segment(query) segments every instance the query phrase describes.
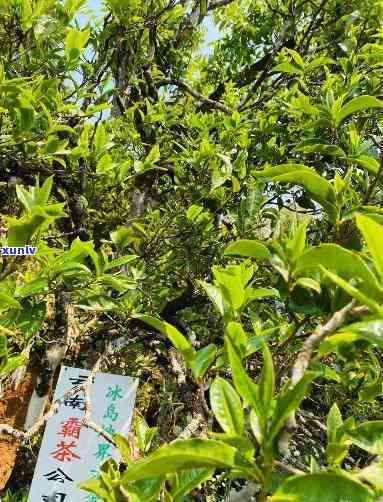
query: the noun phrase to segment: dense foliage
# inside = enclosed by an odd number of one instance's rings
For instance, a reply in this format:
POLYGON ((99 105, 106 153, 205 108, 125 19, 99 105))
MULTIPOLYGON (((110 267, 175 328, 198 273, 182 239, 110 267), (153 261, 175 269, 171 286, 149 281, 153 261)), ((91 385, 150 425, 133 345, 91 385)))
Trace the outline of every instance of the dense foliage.
MULTIPOLYGON (((104 463, 100 477, 84 482, 83 488, 107 501, 253 500, 327 502, 378 500, 383 493, 382 351, 383 345, 383 95, 383 1, 375 0, 106 0, 103 14, 92 15, 81 0, 0 0, 0 66, 1 246, 38 248, 35 255, 23 256, 2 253, 0 277, 0 376, 3 389, 31 371, 38 376, 37 395, 48 396, 60 363, 91 366, 111 341, 117 341, 104 369, 140 377, 134 432, 130 438, 114 435, 125 464, 104 463), (205 31, 214 23, 220 33, 208 51, 205 31)), ((22 499, 15 473, 8 483, 7 500, 22 499)), ((21 452, 28 458, 29 444, 21 452)))

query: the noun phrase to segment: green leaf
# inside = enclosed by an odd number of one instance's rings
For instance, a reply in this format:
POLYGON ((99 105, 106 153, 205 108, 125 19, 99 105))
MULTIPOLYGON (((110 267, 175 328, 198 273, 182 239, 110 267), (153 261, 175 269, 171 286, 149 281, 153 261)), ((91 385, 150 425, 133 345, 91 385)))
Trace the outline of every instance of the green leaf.
POLYGON ((362 304, 367 305, 371 310, 379 315, 383 316, 383 309, 378 303, 371 299, 358 289, 337 275, 321 267, 325 275, 338 286, 344 290, 347 294, 356 299, 362 304))
POLYGON ((20 116, 20 128, 24 131, 30 130, 33 125, 35 120, 35 110, 28 101, 22 98, 17 99, 19 102, 17 110, 20 116))
POLYGON ((106 143, 106 134, 105 129, 102 123, 99 123, 97 127, 96 132, 94 138, 94 143, 95 149, 97 153, 102 151, 106 143))
POLYGON ((223 317, 224 313, 224 306, 222 294, 219 288, 218 288, 212 284, 208 283, 204 281, 201 280, 197 282, 200 284, 200 285, 205 291, 209 297, 219 314, 220 313, 223 317))
POLYGON ((250 426, 252 433, 254 436, 259 445, 263 445, 264 436, 262 435, 266 432, 266 428, 265 426, 266 420, 261 421, 259 415, 252 409, 251 408, 249 417, 250 421, 250 426), (261 423, 262 421, 262 425, 261 427, 261 423))
POLYGON ((347 118, 350 115, 358 111, 361 111, 372 108, 383 108, 383 103, 376 98, 372 96, 360 96, 351 100, 342 107, 336 115, 336 126, 339 126, 343 120, 347 118))
POLYGON ((319 377, 323 377, 325 379, 329 381, 334 381, 339 383, 343 380, 342 379, 341 375, 327 365, 323 363, 317 362, 310 364, 310 369, 311 369, 317 373, 319 377))
POLYGON ((189 367, 191 367, 194 361, 195 353, 194 349, 190 342, 173 326, 166 322, 156 318, 150 316, 144 315, 136 315, 135 318, 139 319, 144 322, 151 326, 169 339, 176 349, 181 353, 189 367))
POLYGON ((256 172, 256 177, 264 177, 269 179, 274 182, 285 182, 300 186, 306 189, 318 203, 322 205, 329 214, 332 220, 336 221, 338 212, 335 205, 336 199, 336 194, 332 185, 324 178, 308 167, 300 164, 285 164, 256 172))
POLYGON ((321 66, 328 65, 337 65, 338 63, 333 59, 328 57, 322 56, 321 56, 314 59, 307 65, 306 69, 307 73, 321 66))
POLYGON ((40 303, 33 304, 27 301, 24 301, 20 310, 17 311, 15 319, 15 322, 22 333, 26 341, 36 334, 43 324, 45 319, 46 311, 46 303, 43 301, 40 303))
POLYGON ((237 322, 229 322, 226 327, 226 333, 229 335, 230 339, 238 351, 241 357, 244 357, 246 353, 246 349, 248 342, 248 336, 245 332, 241 324, 237 322))
POLYGON ((183 500, 183 497, 190 493, 193 490, 199 487, 203 483, 213 476, 214 472, 214 469, 209 469, 203 468, 201 469, 192 469, 183 471, 179 474, 178 479, 177 485, 171 490, 171 494, 175 502, 183 500))
POLYGON ((295 285, 297 285, 306 289, 310 289, 316 291, 319 295, 321 292, 321 286, 319 282, 311 278, 303 277, 296 279, 294 286, 295 285))
POLYGON ((116 444, 118 450, 124 463, 128 466, 131 462, 132 458, 132 454, 130 444, 127 438, 121 434, 114 434, 113 438, 116 444))
POLYGON ((244 421, 242 405, 239 397, 229 382, 220 377, 216 377, 210 388, 210 403, 216 419, 224 431, 231 434, 242 436, 244 429, 244 421))
POLYGON ((357 426, 352 430, 347 432, 347 436, 352 442, 354 444, 366 451, 372 454, 381 455, 383 454, 383 421, 371 421, 369 422, 363 423, 357 426))
POLYGON ((267 439, 270 443, 273 441, 286 422, 290 414, 298 408, 305 396, 312 381, 316 378, 317 374, 309 371, 305 373, 303 377, 298 382, 298 383, 278 397, 276 406, 272 418, 270 426, 269 435, 267 439))
POLYGON ((270 257, 270 253, 267 247, 263 244, 257 241, 253 240, 239 240, 229 244, 224 253, 226 255, 234 255, 239 256, 250 257, 255 258, 259 260, 265 260, 270 257))
POLYGON ((364 338, 362 336, 355 333, 346 332, 342 332, 328 337, 325 341, 321 343, 319 353, 322 356, 337 350, 346 344, 351 344, 364 338))
POLYGON ((22 0, 20 4, 19 4, 21 8, 21 26, 23 33, 25 33, 32 27, 33 23, 33 10, 31 0, 22 0))
POLYGON ((296 261, 303 252, 305 248, 306 240, 306 229, 307 225, 305 221, 298 226, 294 234, 293 238, 289 241, 288 245, 291 255, 291 263, 295 263, 296 261))
POLYGON ((359 400, 362 401, 367 401, 371 402, 373 401, 379 396, 383 395, 383 381, 382 383, 381 379, 370 384, 364 384, 360 389, 358 393, 359 400))
POLYGON ((24 354, 20 354, 16 356, 10 356, 5 362, 2 368, 1 365, 1 359, 0 362, 0 371, 2 375, 2 376, 6 376, 14 372, 14 370, 23 365, 25 365, 26 361, 26 357, 24 354))
POLYGON ((53 176, 49 176, 40 188, 37 180, 35 187, 29 187, 29 190, 26 190, 22 185, 16 185, 16 190, 17 196, 19 200, 24 206, 27 210, 31 210, 35 206, 46 206, 50 195, 53 183, 53 176))
POLYGON ((97 283, 108 288, 114 289, 120 292, 126 292, 127 290, 131 290, 136 289, 136 282, 127 278, 125 275, 111 274, 104 274, 106 275, 101 275, 97 277, 97 283))
POLYGON ((129 243, 133 242, 135 238, 133 230, 131 228, 123 227, 119 227, 117 230, 110 233, 110 237, 113 243, 114 242, 119 248, 123 249, 129 245, 129 243))
POLYGON ((222 268, 214 267, 214 273, 215 277, 221 288, 225 300, 229 306, 236 310, 240 309, 243 305, 245 300, 245 289, 242 280, 242 278, 235 267, 222 268))
POLYGON ((336 145, 325 144, 321 143, 314 143, 313 140, 307 140, 302 142, 293 149, 294 152, 313 153, 320 153, 326 155, 330 155, 342 158, 346 158, 347 156, 345 152, 341 148, 336 145))
POLYGON ((114 167, 114 163, 111 157, 108 153, 105 153, 99 160, 96 167, 96 174, 100 175, 101 176, 108 176, 112 174, 114 167))
POLYGON ((8 345, 7 338, 4 334, 0 334, 0 374, 5 373, 5 370, 7 365, 8 359, 8 345))
POLYGON ((347 426, 347 420, 344 424, 342 418, 339 408, 335 402, 328 413, 327 420, 327 441, 326 452, 328 464, 332 466, 340 465, 348 454, 349 442, 345 439, 344 430, 347 426))
POLYGON ((292 58, 297 65, 303 68, 304 66, 304 62, 302 58, 298 52, 292 49, 286 48, 285 51, 292 56, 292 58))
POLYGON ((229 360, 232 372, 232 376, 235 388, 240 395, 250 406, 254 410, 258 417, 263 419, 263 415, 260 408, 260 403, 258 397, 258 388, 254 381, 249 376, 242 365, 240 354, 236 348, 235 343, 228 334, 225 337, 225 345, 229 360))
POLYGON ((112 260, 105 265, 104 270, 105 271, 109 270, 116 267, 119 267, 137 259, 137 255, 126 255, 112 260))
POLYGON ((378 224, 372 219, 366 216, 358 215, 356 218, 356 222, 359 229, 362 233, 371 254, 374 260, 374 263, 382 281, 383 281, 383 250, 382 246, 383 240, 383 226, 378 224))
POLYGON ((194 223, 198 223, 203 221, 204 219, 204 214, 205 214, 203 206, 193 204, 188 208, 186 212, 186 216, 187 220, 194 223))
POLYGON ((61 153, 68 153, 65 149, 68 143, 68 139, 61 140, 56 136, 49 136, 45 145, 44 152, 48 155, 56 154, 58 155, 61 153))
POLYGON ((5 293, 1 292, 0 293, 0 311, 5 311, 11 308, 17 309, 21 309, 21 306, 19 302, 11 296, 5 293))
POLYGON ((248 300, 251 301, 257 300, 270 297, 277 297, 279 296, 279 292, 277 289, 273 288, 257 288, 255 289, 251 288, 247 288, 246 291, 248 295, 248 300))
POLYGON ((53 184, 53 176, 51 176, 46 179, 41 187, 36 186, 35 189, 35 197, 34 204, 42 206, 45 206, 48 202, 51 192, 53 184))
POLYGON ((191 367, 194 377, 198 380, 202 378, 216 357, 217 355, 217 348, 215 344, 210 344, 196 352, 194 360, 191 367))
POLYGON ((5 357, 3 356, 7 357, 8 355, 8 350, 7 346, 8 346, 7 338, 4 334, 0 334, 0 358, 5 357))
POLYGON ((211 183, 212 183, 211 190, 212 191, 218 188, 224 184, 228 180, 232 177, 233 168, 230 157, 226 155, 217 153, 217 155, 223 162, 219 164, 215 163, 214 164, 211 183))
POLYGON ((42 208, 38 206, 34 206, 30 215, 25 216, 20 219, 12 218, 7 218, 9 223, 7 237, 7 245, 11 247, 23 247, 42 226, 52 220, 42 208))
POLYGON ((145 168, 149 168, 153 167, 154 164, 160 160, 160 152, 159 145, 157 144, 152 147, 152 148, 147 156, 145 160, 145 168))
POLYGON ((365 486, 349 477, 336 473, 317 473, 290 477, 281 483, 278 487, 274 495, 270 498, 270 502, 362 502, 373 502, 373 495, 365 486))
POLYGON ((103 481, 99 479, 93 478, 91 478, 78 484, 79 488, 83 490, 88 491, 95 494, 103 500, 108 500, 109 498, 109 491, 107 487, 103 481))
POLYGON ((33 194, 29 193, 23 186, 17 184, 16 187, 16 192, 18 200, 23 204, 26 209, 31 209, 31 208, 35 202, 34 203, 34 199, 33 194))
POLYGON ((121 477, 124 484, 133 481, 155 476, 164 475, 174 472, 179 472, 186 469, 201 468, 222 468, 235 469, 241 472, 245 477, 258 478, 259 474, 255 465, 253 465, 247 460, 234 448, 224 443, 212 440, 198 439, 188 439, 184 440, 177 440, 160 448, 151 455, 132 464, 121 477))
POLYGON ((371 343, 378 345, 383 350, 383 320, 379 319, 371 320, 350 324, 341 329, 341 333, 351 333, 359 335, 358 339, 363 338, 367 340, 371 343))
POLYGON ((49 135, 53 134, 57 132, 67 132, 72 134, 76 134, 76 132, 73 128, 68 125, 65 124, 55 123, 47 130, 47 135, 49 135))
POLYGON ((25 189, 24 187, 20 185, 16 185, 16 192, 18 200, 24 205, 25 209, 30 210, 33 206, 37 204, 36 199, 36 190, 40 189, 39 188, 36 182, 36 187, 29 187, 28 186, 29 190, 25 189))
POLYGON ((375 462, 356 473, 356 477, 362 481, 366 481, 377 489, 383 491, 383 462, 375 462))
POLYGON ((360 155, 357 157, 351 157, 350 160, 354 163, 355 163, 359 165, 369 172, 376 175, 379 171, 380 167, 380 163, 374 158, 370 156, 366 155, 360 155))
POLYGON ((272 71, 299 75, 303 75, 304 73, 304 69, 296 64, 287 62, 282 62, 274 67, 272 71))
POLYGON ((348 453, 349 447, 346 443, 340 442, 328 442, 326 448, 327 463, 332 467, 341 465, 348 453))
POLYGON ((258 390, 259 398, 262 408, 265 417, 268 417, 271 409, 275 387, 275 378, 273 362, 271 353, 267 345, 264 343, 263 350, 263 366, 258 385, 258 390))
POLYGON ((267 342, 269 337, 265 336, 256 335, 249 338, 247 343, 246 346, 245 354, 242 356, 246 357, 256 352, 262 348, 264 343, 267 342))
POLYGON ((253 442, 245 436, 232 435, 227 433, 215 433, 211 432, 210 434, 213 438, 223 442, 232 446, 238 449, 242 455, 243 455, 250 461, 252 461, 254 457, 255 449, 253 442))
POLYGON ((338 440, 337 433, 339 429, 343 424, 342 416, 338 407, 336 403, 334 403, 331 408, 328 414, 327 419, 327 437, 329 442, 335 442, 338 440))
POLYGON ((199 18, 199 22, 201 22, 207 14, 208 4, 208 0, 200 0, 199 18))
POLYGON ((157 427, 149 427, 148 425, 143 417, 137 416, 135 419, 134 425, 135 429, 138 446, 141 453, 146 453, 149 449, 151 445, 153 439, 158 429, 157 427))
MULTIPOLYGON (((79 298, 78 302, 75 306, 84 310, 91 311, 99 311, 99 312, 111 310, 116 310, 117 306, 116 302, 108 296, 98 295, 89 295, 91 296, 86 296, 79 298)), ((69 274, 69 276, 78 274, 78 272, 73 274, 69 274)))
POLYGON ((164 476, 159 476, 155 477, 147 478, 146 479, 132 483, 125 487, 126 492, 129 494, 129 502, 157 502, 160 498, 160 492, 163 487, 166 480, 164 476))
POLYGON ((68 61, 77 60, 80 55, 81 51, 87 43, 90 35, 90 29, 86 29, 81 31, 75 29, 71 29, 67 34, 65 41, 65 54, 68 61))
POLYGON ((380 287, 375 276, 359 255, 355 252, 344 248, 336 244, 321 244, 321 245, 307 249, 298 259, 293 273, 300 275, 309 271, 317 269, 321 266, 327 269, 335 271, 338 275, 348 279, 360 279, 361 283, 359 287, 365 293, 372 296, 377 299, 381 297, 380 287))

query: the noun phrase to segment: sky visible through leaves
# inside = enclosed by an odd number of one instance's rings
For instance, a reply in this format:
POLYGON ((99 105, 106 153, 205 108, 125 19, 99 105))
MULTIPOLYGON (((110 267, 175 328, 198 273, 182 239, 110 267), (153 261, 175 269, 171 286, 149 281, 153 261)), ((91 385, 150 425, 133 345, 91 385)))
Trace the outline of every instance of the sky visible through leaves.
MULTIPOLYGON (((202 48, 202 52, 207 55, 208 55, 212 52, 212 48, 211 43, 219 38, 219 30, 215 25, 211 17, 207 17, 203 24, 206 29, 206 39, 204 44, 202 48)), ((103 2, 100 0, 88 0, 87 4, 88 8, 92 10, 96 13, 102 13, 103 6, 103 2)), ((86 24, 86 16, 82 16, 81 24, 86 24)))

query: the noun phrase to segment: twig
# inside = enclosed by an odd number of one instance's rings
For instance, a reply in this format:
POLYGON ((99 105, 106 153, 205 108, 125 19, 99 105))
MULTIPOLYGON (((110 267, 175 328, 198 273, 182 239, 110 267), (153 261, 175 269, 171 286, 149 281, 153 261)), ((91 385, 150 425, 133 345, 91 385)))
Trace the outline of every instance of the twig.
POLYGON ((173 85, 183 90, 190 95, 207 105, 211 108, 217 109, 229 114, 233 113, 232 109, 222 103, 221 103, 201 94, 183 81, 179 79, 163 79, 156 82, 156 86, 159 87, 169 85, 173 85))
MULTIPOLYGON (((322 0, 322 1, 318 8, 317 12, 313 15, 310 23, 300 42, 300 45, 305 53, 308 50, 311 40, 315 32, 314 28, 316 27, 318 20, 318 16, 324 8, 328 0, 322 0), (306 44, 303 46, 304 42, 306 44)), ((319 23, 320 25, 320 21, 319 19, 319 23)))
POLYGON ((92 407, 90 391, 95 376, 104 360, 108 355, 110 346, 108 346, 106 352, 98 359, 85 382, 74 387, 68 391, 60 398, 54 401, 47 412, 31 427, 26 431, 22 431, 14 428, 6 424, 0 424, 0 434, 6 434, 15 438, 23 443, 28 442, 33 436, 37 434, 44 425, 57 411, 67 398, 80 392, 84 392, 85 408, 85 415, 82 422, 85 427, 90 428, 99 434, 106 440, 115 446, 115 443, 112 437, 94 422, 91 418, 92 407))
POLYGON ((304 471, 295 468, 295 467, 288 465, 285 464, 279 461, 274 461, 274 465, 280 469, 293 475, 300 475, 304 474, 304 471))
POLYGON ((356 302, 354 299, 344 307, 344 308, 334 313, 327 323, 322 326, 320 324, 304 343, 302 348, 297 357, 292 370, 291 382, 292 386, 296 385, 304 375, 310 361, 313 352, 326 337, 330 335, 340 327, 344 322, 349 313, 354 309, 356 302))
POLYGON ((276 43, 274 48, 269 55, 265 63, 263 70, 260 75, 256 81, 251 87, 247 94, 243 98, 238 108, 239 111, 243 111, 244 108, 261 85, 266 79, 269 75, 269 70, 277 55, 284 45, 286 37, 291 27, 291 20, 287 19, 285 22, 279 35, 279 43, 276 43))
POLYGON ((226 499, 226 502, 246 502, 250 500, 259 490, 259 485, 255 483, 250 481, 247 485, 238 492, 232 491, 234 490, 231 491, 226 499))
POLYGON ((352 309, 349 313, 350 316, 354 316, 358 317, 360 316, 367 315, 371 314, 371 311, 369 307, 365 305, 361 306, 359 306, 352 309))
POLYGON ((177 376, 177 382, 180 386, 181 385, 186 383, 186 378, 184 370, 177 356, 177 351, 173 348, 175 347, 171 347, 168 352, 171 364, 173 371, 177 376))
POLYGON ((208 11, 214 10, 214 9, 229 5, 229 4, 233 2, 235 0, 212 0, 209 5, 208 7, 208 11))
POLYGON ((196 414, 182 432, 179 434, 178 439, 185 439, 189 438, 194 435, 203 423, 205 423, 205 418, 200 414, 196 414))
MULTIPOLYGON (((291 380, 291 387, 294 387, 303 377, 309 364, 314 351, 326 337, 330 335, 338 329, 344 322, 346 318, 353 310, 356 304, 356 300, 354 299, 342 309, 333 314, 326 324, 317 326, 313 333, 306 339, 297 357, 293 366, 291 380)), ((283 454, 287 454, 289 442, 292 434, 295 430, 297 426, 295 412, 292 412, 287 420, 278 442, 278 450, 283 454)))
POLYGON ((83 423, 85 427, 92 429, 109 442, 115 446, 115 443, 111 435, 109 434, 93 421, 91 417, 93 408, 91 398, 91 386, 94 381, 96 375, 100 370, 102 363, 109 353, 113 352, 111 343, 109 343, 106 348, 105 352, 96 362, 92 369, 90 374, 85 382, 83 392, 84 390, 85 411, 84 416, 83 423))

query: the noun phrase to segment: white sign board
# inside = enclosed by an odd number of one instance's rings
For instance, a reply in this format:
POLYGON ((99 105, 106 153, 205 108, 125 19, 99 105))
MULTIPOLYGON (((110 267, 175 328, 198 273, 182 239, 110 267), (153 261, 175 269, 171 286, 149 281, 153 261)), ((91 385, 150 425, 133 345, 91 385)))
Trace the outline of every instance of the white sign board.
MULTIPOLYGON (((84 392, 68 396, 55 415, 47 422, 29 495, 28 502, 95 502, 99 500, 96 496, 78 488, 76 484, 97 475, 99 466, 109 458, 119 459, 118 453, 112 445, 93 430, 85 427, 81 424, 84 414, 84 392)), ((127 436, 129 431, 134 407, 135 397, 138 381, 132 378, 104 373, 97 373, 91 389, 92 407, 92 420, 112 435, 117 432, 127 436)), ((70 389, 86 380, 90 372, 82 369, 62 366, 54 397, 54 399, 62 398, 70 389)))

